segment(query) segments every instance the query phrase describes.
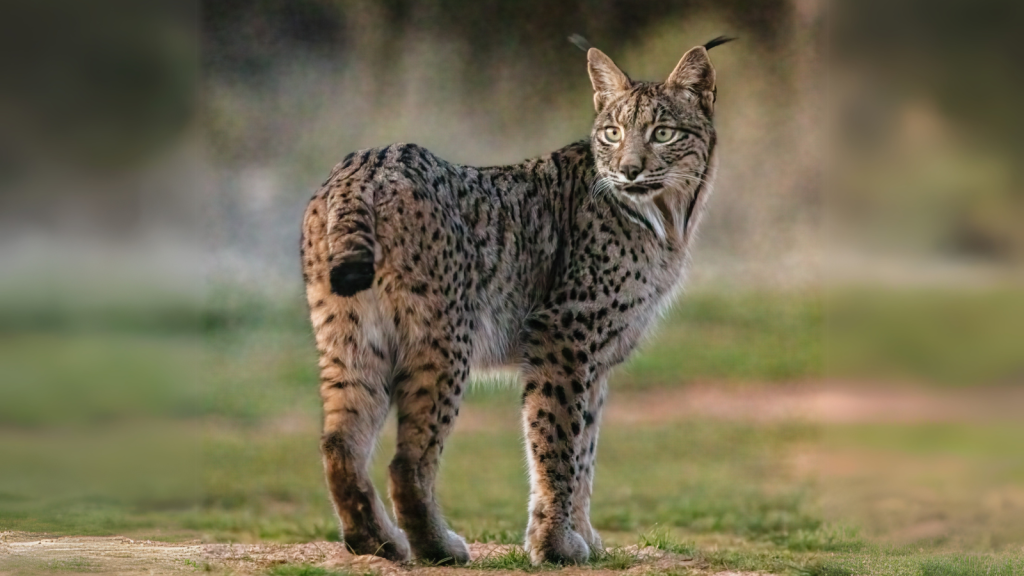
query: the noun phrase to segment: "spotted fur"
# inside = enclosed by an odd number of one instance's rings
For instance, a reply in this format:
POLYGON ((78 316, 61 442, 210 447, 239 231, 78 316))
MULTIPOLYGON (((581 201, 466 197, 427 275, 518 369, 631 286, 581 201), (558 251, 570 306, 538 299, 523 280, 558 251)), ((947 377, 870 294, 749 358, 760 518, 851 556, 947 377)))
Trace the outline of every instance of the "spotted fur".
POLYGON ((587 53, 597 113, 591 138, 513 166, 478 168, 452 164, 411 143, 348 154, 309 203, 302 228, 302 265, 319 360, 325 426, 321 445, 327 481, 347 545, 355 552, 405 561, 413 556, 437 562, 465 563, 470 558, 464 541, 447 527, 435 497, 434 483, 444 442, 457 418, 471 368, 517 367, 523 387, 522 410, 531 485, 526 546, 535 562, 581 563, 602 544, 588 517, 598 433, 609 371, 631 353, 682 281, 693 237, 711 189, 715 143, 713 125, 714 71, 703 46, 689 51, 664 83, 633 82, 596 48, 587 53), (366 470, 377 435, 392 404, 398 409, 398 439, 389 485, 397 526, 390 520, 366 470))

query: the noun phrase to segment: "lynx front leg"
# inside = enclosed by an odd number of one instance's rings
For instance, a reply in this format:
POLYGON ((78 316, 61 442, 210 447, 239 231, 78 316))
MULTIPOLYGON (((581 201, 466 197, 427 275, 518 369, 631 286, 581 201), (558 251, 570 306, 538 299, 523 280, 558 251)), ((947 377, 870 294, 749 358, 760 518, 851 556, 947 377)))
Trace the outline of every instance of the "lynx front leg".
POLYGON ((577 443, 579 447, 572 499, 572 518, 574 527, 588 544, 592 553, 603 552, 603 545, 599 534, 591 525, 589 512, 593 483, 594 467, 596 460, 597 442, 601 416, 607 393, 607 376, 600 376, 590 380, 591 384, 584 394, 586 398, 585 408, 583 412, 583 427, 577 443))
POLYGON ((432 350, 407 360, 408 367, 400 372, 401 383, 397 392, 398 414, 398 441, 396 454, 389 468, 391 495, 399 525, 406 531, 416 557, 434 562, 464 564, 470 559, 467 545, 461 537, 449 529, 435 497, 435 479, 444 442, 452 428, 457 417, 468 370, 457 369, 447 360, 448 354, 442 355, 432 350))
POLYGON ((589 444, 584 445, 586 417, 590 409, 591 390, 600 385, 593 377, 593 369, 586 366, 586 353, 578 353, 571 344, 546 348, 555 352, 534 350, 530 356, 531 368, 524 373, 523 419, 531 474, 531 493, 526 545, 534 562, 581 563, 588 560, 594 534, 587 521, 584 527, 575 523, 586 518, 587 511, 581 516, 575 509, 575 505, 589 505, 589 480, 587 484, 587 495, 581 498, 575 496, 580 484, 580 467, 586 460, 589 444), (581 530, 591 538, 585 538, 581 530))

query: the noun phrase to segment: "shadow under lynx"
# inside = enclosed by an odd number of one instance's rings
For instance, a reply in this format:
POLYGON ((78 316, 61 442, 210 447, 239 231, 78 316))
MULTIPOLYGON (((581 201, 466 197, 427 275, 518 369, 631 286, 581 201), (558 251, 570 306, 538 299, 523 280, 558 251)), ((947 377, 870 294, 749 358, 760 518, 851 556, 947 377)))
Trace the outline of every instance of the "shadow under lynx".
POLYGON ((455 423, 472 368, 517 367, 523 387, 522 413, 531 483, 526 547, 534 562, 583 563, 602 544, 588 517, 599 424, 610 370, 629 356, 682 282, 694 233, 711 190, 715 143, 712 121, 716 77, 704 46, 689 51, 664 83, 632 81, 601 51, 591 48, 587 55, 597 115, 590 138, 535 159, 511 166, 479 168, 451 164, 410 143, 349 154, 309 203, 303 223, 302 264, 319 361, 325 427, 321 445, 327 481, 347 546, 357 554, 374 554, 400 561, 416 557, 435 562, 466 563, 470 558, 464 540, 448 528, 435 497, 434 485, 444 442, 455 423), (398 409, 397 451, 389 468, 389 491, 397 526, 391 521, 369 478, 368 466, 376 438, 392 405, 398 409))

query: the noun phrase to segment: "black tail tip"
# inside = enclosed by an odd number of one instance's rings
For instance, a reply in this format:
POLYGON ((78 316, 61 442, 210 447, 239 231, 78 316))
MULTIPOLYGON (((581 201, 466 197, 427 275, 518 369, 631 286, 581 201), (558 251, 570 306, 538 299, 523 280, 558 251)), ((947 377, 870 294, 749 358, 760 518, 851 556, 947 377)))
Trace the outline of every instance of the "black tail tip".
POLYGON ((373 262, 352 262, 350 263, 342 263, 334 267, 330 273, 330 281, 332 292, 340 296, 350 297, 371 287, 375 272, 373 262))
POLYGON ((715 38, 709 41, 702 46, 706 49, 704 50, 709 50, 713 48, 721 45, 739 39, 735 37, 730 37, 722 35, 715 38))

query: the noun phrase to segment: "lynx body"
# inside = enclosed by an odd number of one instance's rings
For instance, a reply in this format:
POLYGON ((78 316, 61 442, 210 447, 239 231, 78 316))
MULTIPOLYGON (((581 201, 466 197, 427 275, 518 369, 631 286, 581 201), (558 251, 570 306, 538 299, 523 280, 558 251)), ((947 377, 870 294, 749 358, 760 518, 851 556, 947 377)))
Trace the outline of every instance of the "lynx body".
POLYGON ((449 529, 435 498, 435 480, 444 442, 455 423, 472 369, 500 366, 517 368, 523 388, 522 410, 531 484, 526 546, 535 562, 581 563, 602 544, 588 517, 598 433, 609 371, 629 356, 682 282, 693 238, 711 189, 716 136, 712 124, 716 77, 704 46, 689 51, 664 83, 633 82, 596 48, 587 53, 597 115, 590 138, 536 159, 504 167, 479 168, 450 164, 417 145, 401 144, 349 154, 308 205, 303 224, 302 265, 319 360, 324 426, 321 446, 328 485, 349 549, 403 561, 413 556, 436 562, 466 563, 470 557, 464 540, 449 529), (397 408, 398 438, 388 486, 397 526, 390 519, 371 482, 367 468, 377 436, 392 405, 397 408))

